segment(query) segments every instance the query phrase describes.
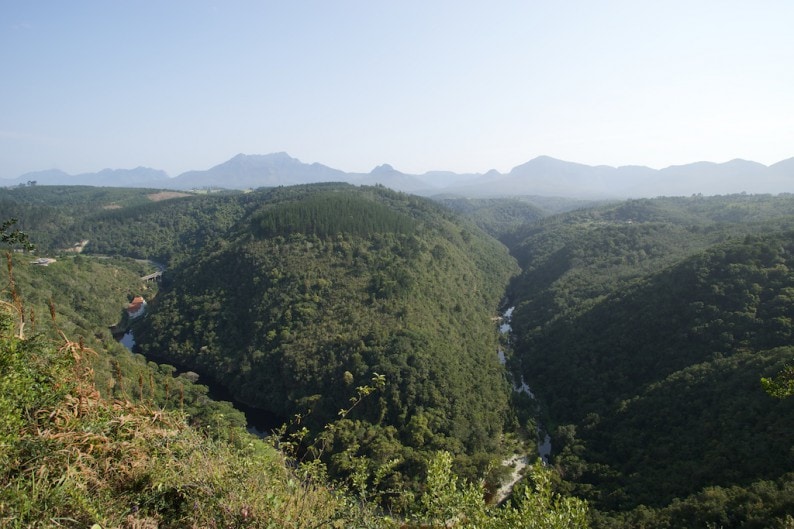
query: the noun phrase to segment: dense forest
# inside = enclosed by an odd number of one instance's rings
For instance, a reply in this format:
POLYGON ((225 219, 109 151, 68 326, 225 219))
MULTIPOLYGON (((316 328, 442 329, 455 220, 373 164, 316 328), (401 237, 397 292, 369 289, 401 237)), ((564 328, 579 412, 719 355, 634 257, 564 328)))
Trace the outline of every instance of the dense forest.
POLYGON ((154 190, 40 186, 0 190, 0 209, 36 243, 38 255, 58 258, 47 267, 33 265, 29 254, 8 253, 8 286, 2 291, 3 479, 0 517, 11 526, 100 524, 109 527, 210 525, 266 527, 268 518, 278 526, 635 527, 790 527, 794 522, 794 399, 789 396, 794 308, 794 195, 749 195, 673 197, 597 204, 536 197, 476 200, 440 196, 436 202, 376 187, 320 184, 213 195, 175 194, 154 190), (224 385, 237 400, 282 415, 286 424, 264 442, 244 432, 245 418, 228 403, 214 401, 196 378, 224 385), (530 466, 503 506, 487 502, 509 470, 499 462, 517 452, 533 461, 536 425, 552 434, 549 466, 530 466), (109 333, 133 295, 149 299, 147 317, 132 323, 140 354, 130 354, 109 333), (514 305, 510 335, 500 336, 498 313, 514 305), (123 467, 124 449, 141 455, 141 468, 123 467), (143 283, 139 277, 164 267, 163 283, 143 283), (86 403, 73 419, 63 420, 76 401, 86 403), (81 254, 62 251, 88 239, 81 254), (510 389, 526 382, 534 397, 510 389), (506 366, 498 364, 497 348, 503 349, 506 366))
POLYGON ((143 353, 211 373, 241 401, 288 417, 299 413, 313 432, 334 421, 356 387, 378 375, 385 377, 385 387, 334 425, 334 437, 326 440, 331 471, 348 472, 351 458, 365 456, 376 465, 401 460, 393 470, 391 488, 404 486, 429 450, 446 449, 458 457, 459 469, 474 467, 466 474, 473 478, 498 461, 502 432, 510 420, 507 384, 497 357, 497 330, 492 320, 509 277, 516 269, 505 248, 472 226, 456 223, 450 213, 432 202, 379 188, 355 189, 349 186, 315 186, 274 192, 260 209, 254 211, 215 250, 201 253, 170 274, 148 318, 135 330, 143 353))
POLYGON ((792 197, 721 197, 635 201, 548 218, 513 234, 513 252, 524 269, 511 288, 516 306, 513 321, 516 341, 512 363, 543 403, 555 450, 554 460, 571 488, 603 513, 602 526, 612 527, 627 515, 626 526, 670 523, 673 528, 699 519, 687 509, 704 509, 705 521, 723 526, 768 527, 770 515, 794 510, 788 487, 792 469, 791 449, 794 439, 791 423, 794 402, 774 400, 761 389, 760 377, 773 375, 794 359, 791 343, 794 233, 792 197), (750 497, 763 485, 769 498, 737 511, 737 496, 750 497), (720 487, 719 500, 696 495, 708 487, 720 487))
POLYGON ((84 251, 89 254, 119 256, 153 260, 167 266, 220 237, 259 200, 257 195, 232 192, 207 195, 168 192, 146 189, 100 188, 84 186, 37 186, 0 190, 0 209, 6 217, 19 219, 19 227, 33 239, 41 252, 55 252, 73 247, 75 243, 86 240, 90 242, 84 251))

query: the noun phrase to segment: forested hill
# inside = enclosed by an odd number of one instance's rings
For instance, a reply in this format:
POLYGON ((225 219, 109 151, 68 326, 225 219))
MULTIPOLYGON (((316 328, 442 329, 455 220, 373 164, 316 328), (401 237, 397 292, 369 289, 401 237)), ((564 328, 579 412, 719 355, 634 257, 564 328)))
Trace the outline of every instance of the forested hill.
POLYGON ((88 254, 104 254, 155 260, 165 265, 170 265, 222 236, 261 199, 261 193, 223 193, 204 195, 149 189, 101 188, 82 186, 35 186, 23 188, 0 189, 0 206, 6 216, 20 219, 19 226, 35 240, 40 252, 56 252, 84 240, 90 241, 83 251, 88 254))
POLYGON ((681 197, 634 200, 547 217, 525 225, 502 237, 524 271, 511 288, 511 294, 519 305, 519 325, 524 318, 532 325, 527 331, 573 310, 581 310, 608 293, 619 290, 635 280, 674 264, 717 243, 746 235, 778 231, 794 227, 794 195, 734 195, 721 197, 681 197))
POLYGON ((516 235, 515 253, 524 270, 511 289, 517 306, 513 319, 517 342, 512 361, 546 407, 555 449, 554 461, 576 492, 590 498, 598 509, 614 512, 603 523, 604 527, 685 526, 706 521, 730 527, 765 527, 771 512, 792 512, 794 499, 785 485, 791 481, 794 402, 773 400, 760 388, 759 377, 770 376, 794 360, 792 344, 794 293, 794 202, 791 197, 733 197, 642 200, 545 219, 516 235), (710 496, 700 492, 714 486, 710 496))
POLYGON ((502 245, 432 201, 379 188, 356 188, 345 185, 318 185, 275 189, 267 193, 259 207, 233 227, 228 237, 173 268, 138 336, 142 352, 213 375, 243 402, 287 416, 300 412, 312 428, 334 421, 359 386, 368 384, 375 374, 385 376, 385 388, 335 425, 330 452, 348 454, 331 458, 332 471, 349 471, 350 457, 366 456, 374 465, 396 458, 403 462, 392 474, 396 484, 414 474, 424 452, 445 448, 482 470, 496 454, 504 424, 509 420, 508 387, 497 359, 497 332, 492 318, 516 265, 502 245))

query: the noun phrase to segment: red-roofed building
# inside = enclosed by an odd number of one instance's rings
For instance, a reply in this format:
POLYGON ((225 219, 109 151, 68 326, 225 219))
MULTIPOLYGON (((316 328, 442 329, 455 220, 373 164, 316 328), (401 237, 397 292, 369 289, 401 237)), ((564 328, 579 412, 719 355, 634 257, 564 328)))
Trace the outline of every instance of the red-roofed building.
POLYGON ((133 319, 141 316, 145 313, 146 305, 147 304, 143 297, 137 295, 128 306, 126 310, 128 314, 129 318, 133 319))

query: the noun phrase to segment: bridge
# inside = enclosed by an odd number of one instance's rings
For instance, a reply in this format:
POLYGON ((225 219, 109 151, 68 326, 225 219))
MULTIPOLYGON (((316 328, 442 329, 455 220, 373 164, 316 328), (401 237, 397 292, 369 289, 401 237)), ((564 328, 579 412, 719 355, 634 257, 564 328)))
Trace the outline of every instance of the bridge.
POLYGON ((158 282, 161 280, 163 272, 162 270, 161 270, 154 273, 141 277, 140 280, 147 282, 151 282, 152 281, 158 282))

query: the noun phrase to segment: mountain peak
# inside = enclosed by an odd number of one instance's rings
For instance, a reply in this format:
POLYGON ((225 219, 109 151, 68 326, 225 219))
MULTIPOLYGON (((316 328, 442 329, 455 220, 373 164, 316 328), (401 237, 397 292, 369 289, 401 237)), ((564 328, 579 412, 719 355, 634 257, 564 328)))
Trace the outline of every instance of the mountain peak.
POLYGON ((397 173, 401 173, 396 170, 389 164, 385 163, 374 168, 369 174, 378 174, 397 173))
POLYGON ((549 156, 541 155, 525 163, 515 167, 509 173, 513 175, 537 171, 541 171, 557 173, 562 172, 575 172, 592 170, 593 167, 582 164, 560 160, 549 156))

